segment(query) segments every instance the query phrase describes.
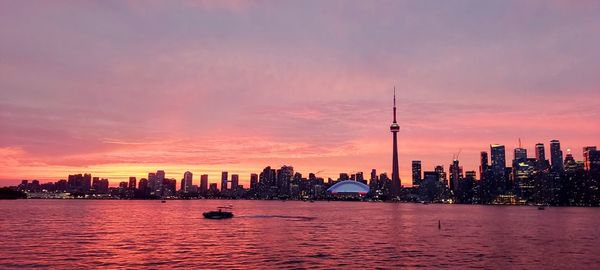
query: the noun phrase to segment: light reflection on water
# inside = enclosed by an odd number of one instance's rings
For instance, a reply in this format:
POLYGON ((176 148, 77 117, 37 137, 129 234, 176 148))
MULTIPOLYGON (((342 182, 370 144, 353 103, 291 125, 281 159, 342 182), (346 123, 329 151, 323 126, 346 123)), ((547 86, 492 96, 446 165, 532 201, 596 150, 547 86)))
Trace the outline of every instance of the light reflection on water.
POLYGON ((95 268, 321 268, 499 268, 527 269, 586 268, 600 264, 600 209, 586 208, 551 208, 541 211, 534 207, 510 207, 342 202, 219 201, 215 200, 185 201, 102 201, 80 200, 20 200, 0 202, 0 268, 95 268), (202 212, 232 204, 235 218, 227 220, 207 220, 202 218, 202 212))

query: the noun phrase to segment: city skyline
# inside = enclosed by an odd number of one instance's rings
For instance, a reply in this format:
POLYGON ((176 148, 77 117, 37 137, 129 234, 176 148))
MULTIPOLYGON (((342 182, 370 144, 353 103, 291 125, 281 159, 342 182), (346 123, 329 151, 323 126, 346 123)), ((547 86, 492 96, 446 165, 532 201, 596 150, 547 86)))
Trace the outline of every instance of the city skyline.
POLYGON ((0 3, 0 129, 0 186, 13 185, 22 179, 59 180, 70 174, 87 172, 120 182, 161 168, 178 179, 186 170, 218 180, 222 170, 241 175, 240 184, 268 163, 276 167, 289 163, 302 172, 321 172, 321 177, 336 177, 340 172, 367 171, 373 168, 391 174, 389 124, 391 87, 397 86, 399 172, 403 185, 410 186, 412 160, 421 160, 423 169, 452 163, 452 156, 461 150, 461 165, 467 170, 477 170, 480 152, 493 142, 506 145, 508 160, 520 137, 531 156, 538 141, 544 143, 548 154, 550 140, 560 139, 563 151, 571 147, 574 157, 582 157, 582 147, 597 144, 599 80, 594 71, 600 68, 598 4, 593 2, 503 1, 481 4, 459 1, 453 3, 401 2, 354 3, 286 2, 277 3, 224 1, 214 2, 152 2, 144 6, 128 2, 37 3, 8 1, 0 3))
MULTIPOLYGON (((534 151, 530 151, 520 143, 517 147, 511 149, 502 144, 490 144, 488 149, 480 150, 477 166, 473 168, 465 167, 463 159, 459 159, 462 149, 446 164, 433 164, 429 166, 421 160, 412 160, 408 170, 409 176, 401 180, 401 187, 414 187, 415 167, 417 163, 419 176, 422 180, 426 171, 433 171, 440 166, 448 175, 453 172, 452 166, 459 161, 461 165, 456 173, 462 176, 469 172, 473 172, 476 180, 480 181, 482 176, 480 171, 484 161, 482 156, 485 152, 486 161, 491 168, 494 158, 494 149, 502 149, 497 155, 502 155, 503 162, 497 168, 508 169, 515 169, 512 162, 529 159, 544 160, 553 166, 566 162, 568 156, 585 166, 586 156, 583 150, 588 149, 597 149, 596 144, 592 144, 582 147, 582 152, 582 156, 576 156, 570 148, 564 149, 561 145, 560 140, 551 140, 548 144, 540 143, 535 144, 534 151), (550 148, 554 141, 557 147, 555 151, 550 148)), ((109 187, 117 187, 122 183, 136 179, 144 179, 155 171, 159 171, 164 174, 163 178, 176 180, 179 185, 184 179, 190 185, 200 186, 202 179, 206 178, 206 184, 220 185, 219 190, 225 185, 233 181, 233 176, 237 178, 235 182, 242 186, 247 187, 251 185, 252 178, 265 167, 283 167, 290 166, 294 168, 293 164, 287 164, 277 165, 267 164, 261 167, 244 174, 234 170, 220 170, 213 173, 189 170, 179 173, 157 168, 152 169, 144 173, 111 180, 105 175, 95 176, 100 179, 109 180, 109 187)), ((364 174, 375 169, 379 174, 385 174, 393 180, 393 172, 374 168, 366 170, 350 170, 337 172, 324 177, 320 172, 296 170, 307 175, 313 174, 324 180, 330 179, 338 182, 342 174, 347 175, 364 174)), ((23 178, 6 186, 14 186, 23 180, 37 180, 41 183, 68 179, 64 175, 57 178, 48 179, 38 178, 27 179, 23 178)), ((81 171, 68 174, 73 175, 94 174, 87 171, 81 171)), ((453 178, 449 177, 448 184, 452 183, 453 178)))

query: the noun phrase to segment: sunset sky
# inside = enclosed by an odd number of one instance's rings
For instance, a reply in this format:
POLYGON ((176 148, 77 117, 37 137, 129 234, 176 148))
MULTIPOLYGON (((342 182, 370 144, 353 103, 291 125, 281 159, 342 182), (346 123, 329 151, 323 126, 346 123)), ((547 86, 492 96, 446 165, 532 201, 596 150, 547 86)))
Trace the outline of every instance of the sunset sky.
POLYGON ((600 145, 600 1, 190 1, 20 1, 0 0, 0 186, 17 184, 21 179, 58 180, 69 174, 91 172, 94 176, 109 177, 112 186, 130 176, 145 177, 148 172, 163 168, 169 177, 180 179, 185 170, 194 172, 194 184, 198 184, 200 174, 208 173, 210 182, 217 182, 221 169, 240 174, 241 184, 247 185, 250 172, 260 172, 264 166, 292 165, 303 174, 320 171, 319 177, 336 177, 341 172, 391 172, 391 132, 393 86, 397 89, 398 105, 400 172, 403 185, 410 184, 410 160, 422 160, 425 171, 440 163, 447 169, 455 153, 462 149, 460 160, 465 170, 477 170, 479 151, 488 150, 491 143, 506 144, 508 160, 520 137, 531 156, 536 142, 548 143, 551 139, 560 139, 564 150, 571 147, 576 159, 581 159, 583 145, 600 145))

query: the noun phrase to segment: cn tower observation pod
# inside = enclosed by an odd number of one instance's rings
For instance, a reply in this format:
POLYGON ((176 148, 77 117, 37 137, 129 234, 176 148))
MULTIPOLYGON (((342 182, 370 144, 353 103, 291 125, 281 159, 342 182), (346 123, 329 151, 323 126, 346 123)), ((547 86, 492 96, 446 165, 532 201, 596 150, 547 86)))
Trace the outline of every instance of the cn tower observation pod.
POLYGON ((335 194, 345 194, 352 195, 350 194, 363 195, 369 193, 370 187, 360 182, 351 180, 345 180, 347 181, 342 181, 332 186, 328 189, 326 190, 330 193, 335 194))

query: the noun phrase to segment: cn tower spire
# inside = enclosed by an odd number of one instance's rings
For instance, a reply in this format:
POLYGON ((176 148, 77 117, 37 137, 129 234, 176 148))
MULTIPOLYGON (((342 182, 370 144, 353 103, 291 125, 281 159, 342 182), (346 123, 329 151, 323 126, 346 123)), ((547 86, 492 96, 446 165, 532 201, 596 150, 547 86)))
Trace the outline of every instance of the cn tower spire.
POLYGON ((396 90, 394 85, 394 89, 393 106, 393 123, 396 123, 396 90))

